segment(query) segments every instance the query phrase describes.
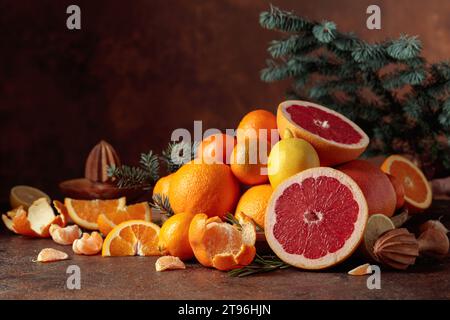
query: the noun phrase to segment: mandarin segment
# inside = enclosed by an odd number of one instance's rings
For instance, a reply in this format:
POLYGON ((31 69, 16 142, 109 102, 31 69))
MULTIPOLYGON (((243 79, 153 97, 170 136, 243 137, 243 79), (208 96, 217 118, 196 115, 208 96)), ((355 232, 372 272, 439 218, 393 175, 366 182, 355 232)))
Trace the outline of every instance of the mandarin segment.
POLYGON ((99 233, 94 231, 90 234, 84 232, 81 238, 74 241, 72 246, 74 253, 81 255, 95 255, 101 251, 103 243, 103 239, 99 233))

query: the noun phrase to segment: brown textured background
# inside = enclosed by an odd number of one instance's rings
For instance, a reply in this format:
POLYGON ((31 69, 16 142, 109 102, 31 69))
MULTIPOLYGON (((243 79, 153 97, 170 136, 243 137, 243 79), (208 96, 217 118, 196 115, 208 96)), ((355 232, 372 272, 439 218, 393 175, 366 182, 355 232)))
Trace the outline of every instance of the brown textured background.
MULTIPOLYGON (((54 194, 58 181, 83 175, 85 157, 93 145, 101 138, 113 143, 125 163, 133 163, 141 152, 151 148, 158 152, 167 144, 173 129, 180 127, 191 129, 195 120, 202 120, 205 128, 234 128, 244 113, 257 107, 273 110, 283 98, 287 84, 264 84, 259 79, 259 70, 265 65, 267 43, 281 35, 259 28, 258 14, 269 7, 269 1, 251 0, 192 0, 76 1, 50 0, 32 1, 0 0, 0 200, 7 198, 10 187, 16 184, 31 184, 54 194), (82 31, 70 31, 65 28, 66 6, 74 3, 80 5, 82 12, 82 31)), ((272 0, 273 4, 317 20, 334 20, 342 30, 355 31, 367 40, 379 40, 404 33, 421 36, 425 56, 432 61, 450 58, 450 0, 391 0, 387 1, 365 0, 272 0), (369 4, 379 4, 382 9, 382 31, 370 31, 365 28, 366 9, 369 4)))

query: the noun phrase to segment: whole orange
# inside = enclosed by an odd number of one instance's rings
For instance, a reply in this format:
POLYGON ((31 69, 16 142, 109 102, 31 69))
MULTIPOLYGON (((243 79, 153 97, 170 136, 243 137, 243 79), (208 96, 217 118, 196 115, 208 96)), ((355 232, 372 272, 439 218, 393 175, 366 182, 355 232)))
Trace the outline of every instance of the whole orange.
POLYGON ((270 145, 268 141, 264 142, 258 139, 247 139, 243 142, 238 141, 232 152, 230 162, 232 172, 240 182, 246 185, 254 185, 266 183, 268 181, 267 168, 267 161, 270 151, 270 145), (265 142, 265 146, 259 144, 265 142))
POLYGON ((405 202, 405 190, 403 184, 400 179, 390 174, 386 173, 390 181, 391 182, 396 194, 396 209, 402 208, 405 202))
POLYGON ((153 195, 158 194, 163 195, 167 197, 168 195, 169 190, 170 182, 171 179, 173 174, 169 174, 169 175, 162 177, 157 181, 153 189, 153 195))
POLYGON ((191 213, 180 213, 170 217, 169 219, 165 221, 161 228, 159 235, 159 248, 163 253, 168 252, 170 255, 178 257, 182 260, 188 260, 193 258, 194 254, 189 243, 189 226, 195 214, 191 213))
POLYGON ((236 143, 235 137, 225 134, 213 134, 213 135, 206 137, 200 144, 198 148, 197 155, 198 158, 206 160, 207 159, 213 160, 213 162, 219 162, 229 164, 230 158, 231 153, 236 143))
MULTIPOLYGON (((272 142, 271 133, 272 129, 274 133, 277 133, 277 123, 276 116, 272 113, 266 110, 261 109, 257 109, 246 114, 241 120, 239 124, 237 130, 238 140, 245 137, 252 138, 259 138, 259 130, 263 129, 267 130, 267 134, 266 138, 270 143, 272 142)), ((278 137, 278 134, 275 135, 278 137)))
POLYGON ((369 215, 376 214, 383 214, 390 217, 394 214, 396 208, 397 196, 393 186, 386 174, 378 167, 365 160, 354 160, 337 167, 337 169, 343 172, 352 178, 358 185, 362 191, 366 199, 369 211, 369 215))
POLYGON ((198 158, 184 165, 175 173, 171 179, 169 191, 169 199, 171 207, 176 214, 181 212, 196 213, 204 213, 211 217, 216 216, 223 217, 226 213, 234 211, 239 195, 239 185, 230 168, 228 165, 220 163, 207 164, 203 163, 198 158))
POLYGON ((269 184, 265 184, 252 187, 245 192, 241 197, 239 201, 236 209, 235 214, 242 213, 251 218, 259 226, 264 229, 264 224, 266 211, 268 203, 272 194, 273 190, 272 186, 269 184))

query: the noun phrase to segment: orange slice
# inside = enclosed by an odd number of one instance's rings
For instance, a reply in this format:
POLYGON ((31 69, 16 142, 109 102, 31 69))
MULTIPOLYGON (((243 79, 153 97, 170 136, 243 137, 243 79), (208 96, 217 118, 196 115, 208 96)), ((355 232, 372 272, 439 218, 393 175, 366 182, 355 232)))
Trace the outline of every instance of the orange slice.
POLYGON ((115 212, 122 209, 126 207, 126 198, 122 196, 122 198, 110 200, 77 200, 69 198, 65 199, 64 203, 67 209, 68 214, 73 221, 80 226, 86 229, 93 230, 97 230, 98 226, 97 221, 100 214, 105 213, 115 212))
POLYGON ((46 198, 50 204, 50 197, 42 191, 36 188, 30 186, 20 185, 12 188, 10 192, 10 203, 12 208, 16 208, 22 205, 24 209, 28 209, 35 201, 41 198, 46 198))
POLYGON ((133 256, 137 255, 142 256, 156 256, 160 255, 158 247, 160 229, 156 224, 141 220, 131 220, 119 224, 109 233, 103 243, 102 256, 133 256))
POLYGON ((398 179, 403 185, 405 193, 405 204, 411 213, 422 211, 430 207, 432 200, 432 193, 431 188, 426 178, 422 172, 417 166, 407 159, 399 155, 391 155, 385 160, 381 166, 382 171, 391 175, 398 179))
POLYGON ((144 220, 150 222, 151 220, 151 210, 149 204, 146 202, 142 202, 137 204, 121 207, 120 206, 118 210, 109 212, 101 213, 98 217, 97 222, 98 228, 105 236, 117 225, 125 221, 134 220, 144 220))
POLYGON ((255 246, 256 237, 255 226, 252 220, 240 212, 235 216, 239 222, 241 229, 236 226, 224 222, 218 217, 208 218, 207 214, 197 214, 192 221, 189 230, 189 242, 198 261, 203 265, 209 267, 213 267, 219 270, 229 270, 250 264, 253 260, 256 253, 255 246))

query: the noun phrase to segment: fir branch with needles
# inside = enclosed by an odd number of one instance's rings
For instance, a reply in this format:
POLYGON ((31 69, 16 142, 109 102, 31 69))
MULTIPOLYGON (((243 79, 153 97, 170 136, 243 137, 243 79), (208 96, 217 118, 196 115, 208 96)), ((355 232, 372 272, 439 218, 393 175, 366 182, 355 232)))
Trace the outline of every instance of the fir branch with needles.
POLYGON ((170 142, 166 148, 162 153, 161 160, 166 164, 167 170, 170 173, 177 171, 182 165, 194 159, 196 155, 199 142, 195 141, 191 143, 188 143, 184 141, 178 142, 170 142))
POLYGON ((243 277, 263 273, 274 271, 282 269, 286 269, 291 267, 291 265, 287 264, 274 255, 267 255, 263 256, 256 254, 254 261, 249 265, 239 268, 228 271, 228 274, 233 277, 243 277))
POLYGON ((419 37, 402 35, 398 38, 372 43, 365 41, 352 33, 340 32, 334 22, 308 20, 291 12, 270 5, 270 9, 260 14, 260 24, 264 29, 279 31, 283 36, 269 43, 267 64, 260 74, 261 80, 268 83, 292 79, 292 84, 286 93, 288 99, 308 100, 322 104, 343 114, 358 124, 373 139, 365 155, 407 154, 419 162, 429 178, 450 175, 450 61, 430 63, 421 55, 423 47, 419 37))
POLYGON ((139 166, 134 166, 122 165, 118 167, 112 166, 107 169, 108 176, 114 179, 115 184, 120 188, 143 188, 148 190, 159 178, 159 157, 150 150, 148 153, 142 153, 140 156, 139 166))
POLYGON ((153 210, 154 209, 155 209, 159 211, 168 217, 174 215, 173 209, 171 208, 170 204, 169 199, 167 196, 159 194, 155 194, 152 196, 152 200, 149 204, 153 210))

